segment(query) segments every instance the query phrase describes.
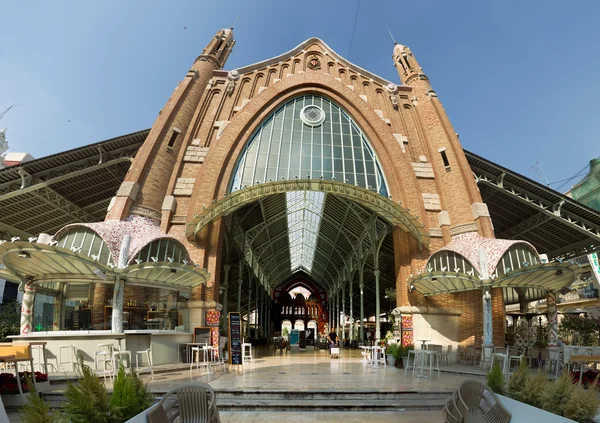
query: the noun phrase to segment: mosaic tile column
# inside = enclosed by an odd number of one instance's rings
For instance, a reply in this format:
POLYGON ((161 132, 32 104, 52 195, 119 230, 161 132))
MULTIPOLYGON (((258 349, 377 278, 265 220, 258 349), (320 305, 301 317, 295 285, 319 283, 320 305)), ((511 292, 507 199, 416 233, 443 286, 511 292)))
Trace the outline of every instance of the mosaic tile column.
MULTIPOLYGON (((125 279, 117 277, 115 280, 113 296, 112 313, 112 318, 111 333, 123 333, 123 313, 124 299, 125 279)), ((124 269, 127 265, 129 249, 131 242, 131 235, 125 235, 122 241, 121 246, 118 263, 118 269, 124 269)))
POLYGON ((35 296, 35 287, 34 283, 32 279, 28 279, 24 285, 24 293, 22 301, 21 313, 20 330, 20 335, 27 335, 33 331, 33 319, 35 296))
POLYGON ((401 337, 402 347, 406 347, 410 345, 414 345, 413 332, 413 315, 401 315, 401 337))
POLYGON ((556 348, 558 345, 558 326, 556 296, 555 292, 548 292, 546 301, 547 303, 548 334, 548 347, 552 348, 552 347, 556 348))
POLYGON ((483 288, 483 331, 484 329, 483 344, 485 346, 493 346, 493 333, 492 312, 492 308, 491 293, 489 288, 483 288))

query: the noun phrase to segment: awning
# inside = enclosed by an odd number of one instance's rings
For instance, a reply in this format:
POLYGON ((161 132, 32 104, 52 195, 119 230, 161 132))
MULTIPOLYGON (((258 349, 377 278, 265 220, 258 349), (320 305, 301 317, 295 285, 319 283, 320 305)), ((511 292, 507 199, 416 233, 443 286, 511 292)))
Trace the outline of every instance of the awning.
POLYGON ((410 278, 409 282, 415 290, 426 296, 446 293, 461 292, 477 289, 487 286, 491 288, 502 288, 506 287, 515 288, 533 288, 556 292, 571 284, 583 270, 579 265, 568 262, 551 262, 517 269, 494 279, 481 280, 479 276, 475 273, 471 275, 459 273, 441 271, 421 273, 410 278))
POLYGON ((35 283, 58 281, 65 282, 90 282, 113 283, 117 277, 124 278, 128 283, 146 286, 188 290, 195 286, 205 283, 211 275, 205 270, 193 265, 172 262, 143 262, 120 269, 104 265, 85 255, 62 248, 43 244, 20 241, 0 243, 0 264, 4 265, 7 269, 0 269, 0 278, 5 272, 8 280, 23 280, 31 277, 35 283))

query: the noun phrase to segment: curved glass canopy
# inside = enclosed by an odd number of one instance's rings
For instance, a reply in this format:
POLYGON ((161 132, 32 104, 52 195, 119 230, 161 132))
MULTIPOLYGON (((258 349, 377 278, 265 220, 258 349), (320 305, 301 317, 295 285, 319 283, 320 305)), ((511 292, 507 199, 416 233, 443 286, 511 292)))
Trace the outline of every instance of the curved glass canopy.
POLYGON ((249 139, 237 163, 233 179, 229 188, 230 193, 253 185, 275 180, 314 179, 334 180, 359 186, 388 196, 388 190, 382 170, 374 151, 363 133, 347 112, 327 98, 314 95, 303 95, 295 98, 282 105, 266 119, 249 139))

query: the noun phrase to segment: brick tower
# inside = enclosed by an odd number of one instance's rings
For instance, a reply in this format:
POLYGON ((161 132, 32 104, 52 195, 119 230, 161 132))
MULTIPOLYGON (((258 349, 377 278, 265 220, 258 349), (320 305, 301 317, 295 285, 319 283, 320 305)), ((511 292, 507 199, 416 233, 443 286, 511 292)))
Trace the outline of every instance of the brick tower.
POLYGON ((163 211, 170 213, 174 207, 173 198, 166 195, 170 180, 181 150, 185 150, 193 117, 202 96, 215 70, 222 69, 235 43, 232 29, 224 29, 217 32, 187 73, 185 77, 178 85, 157 118, 144 144, 139 151, 134 162, 110 207, 106 220, 122 220, 130 214, 137 214, 160 222, 163 211))

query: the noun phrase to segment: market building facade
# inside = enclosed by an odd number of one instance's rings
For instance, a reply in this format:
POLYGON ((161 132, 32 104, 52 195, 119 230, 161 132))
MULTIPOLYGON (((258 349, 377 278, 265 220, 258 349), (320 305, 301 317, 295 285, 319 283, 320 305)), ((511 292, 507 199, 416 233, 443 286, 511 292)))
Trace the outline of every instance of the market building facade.
MULTIPOLYGON (((577 264, 549 260, 528 241, 495 239, 493 223, 462 146, 431 83, 409 48, 396 43, 392 56, 401 84, 390 82, 345 60, 320 39, 312 38, 280 56, 231 71, 223 70, 235 43, 232 29, 219 30, 180 82, 137 151, 102 222, 71 223, 50 236, 43 234, 27 242, 15 239, 1 245, 4 278, 23 283, 22 337, 80 336, 81 331, 125 340, 136 334, 149 339, 127 343, 127 349, 138 350, 160 336, 173 335, 172 349, 196 328, 213 326, 215 317, 236 310, 245 314, 247 338, 265 338, 278 331, 285 313, 302 316, 303 325, 311 322, 320 332, 349 323, 361 328, 356 336, 363 341, 365 320, 375 317, 375 339, 380 339, 381 302, 386 291, 394 291, 404 344, 425 340, 446 344, 504 345, 505 303, 547 298, 551 305, 555 294, 577 278, 577 264), (300 286, 311 290, 311 308, 280 300, 279 296, 300 286), (37 327, 33 320, 33 307, 44 307, 46 322, 37 327)), ((556 341, 555 308, 548 307, 554 327, 551 343, 556 341)), ((213 328, 213 342, 219 331, 213 328)))

